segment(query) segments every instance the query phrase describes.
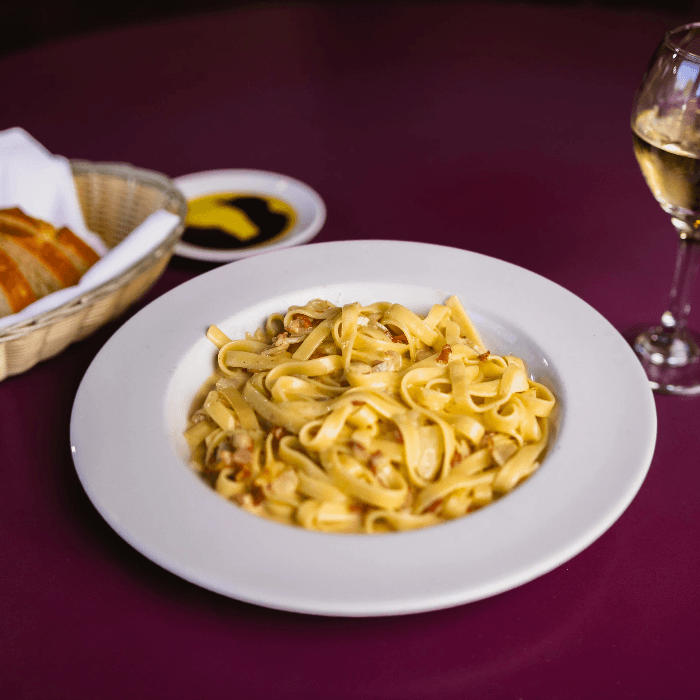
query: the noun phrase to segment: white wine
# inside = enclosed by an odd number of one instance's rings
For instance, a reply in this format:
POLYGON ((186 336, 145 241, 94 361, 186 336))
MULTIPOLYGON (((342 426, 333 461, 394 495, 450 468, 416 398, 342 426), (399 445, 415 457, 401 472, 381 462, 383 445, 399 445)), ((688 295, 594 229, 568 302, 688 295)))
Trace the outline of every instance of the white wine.
POLYGON ((639 114, 633 126, 634 152, 645 179, 654 196, 666 212, 696 228, 700 222, 700 130, 694 121, 689 127, 683 120, 683 113, 680 109, 660 117, 655 107, 639 114))

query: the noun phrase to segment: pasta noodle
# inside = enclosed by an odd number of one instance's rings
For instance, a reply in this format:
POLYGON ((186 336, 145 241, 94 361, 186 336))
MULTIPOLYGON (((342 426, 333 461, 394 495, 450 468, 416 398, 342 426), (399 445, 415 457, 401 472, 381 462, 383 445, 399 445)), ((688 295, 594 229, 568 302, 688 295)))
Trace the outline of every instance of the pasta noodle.
POLYGON ((422 317, 400 304, 380 302, 365 306, 355 302, 339 307, 320 299, 269 316, 263 328, 234 341, 213 325, 206 335, 218 347, 218 371, 205 387, 185 432, 194 467, 217 492, 251 512, 281 522, 321 531, 371 533, 420 528, 460 517, 503 497, 538 468, 547 444, 555 397, 547 387, 529 378, 524 361, 512 355, 491 355, 458 299, 454 295, 422 317))

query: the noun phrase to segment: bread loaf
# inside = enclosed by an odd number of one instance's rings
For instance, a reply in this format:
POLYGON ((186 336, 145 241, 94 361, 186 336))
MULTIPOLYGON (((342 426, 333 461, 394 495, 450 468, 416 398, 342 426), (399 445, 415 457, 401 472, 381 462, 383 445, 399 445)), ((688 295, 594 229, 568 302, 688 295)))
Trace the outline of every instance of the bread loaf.
POLYGON ((17 207, 0 210, 0 317, 15 313, 42 297, 63 288, 77 284, 82 276, 99 258, 98 254, 80 238, 66 227, 57 228, 47 222, 29 216, 17 207))

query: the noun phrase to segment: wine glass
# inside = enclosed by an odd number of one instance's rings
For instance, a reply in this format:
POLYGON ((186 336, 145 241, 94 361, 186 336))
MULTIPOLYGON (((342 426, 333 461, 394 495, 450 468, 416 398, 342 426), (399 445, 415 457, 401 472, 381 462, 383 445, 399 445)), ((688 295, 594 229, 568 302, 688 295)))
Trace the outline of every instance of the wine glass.
POLYGON ((691 23, 669 31, 655 52, 635 97, 631 117, 635 155, 648 186, 661 207, 669 214, 679 237, 675 271, 667 309, 662 316, 660 324, 638 335, 633 342, 634 349, 641 360, 653 389, 665 393, 689 395, 700 394, 700 343, 686 327, 692 287, 700 259, 700 23, 691 23))

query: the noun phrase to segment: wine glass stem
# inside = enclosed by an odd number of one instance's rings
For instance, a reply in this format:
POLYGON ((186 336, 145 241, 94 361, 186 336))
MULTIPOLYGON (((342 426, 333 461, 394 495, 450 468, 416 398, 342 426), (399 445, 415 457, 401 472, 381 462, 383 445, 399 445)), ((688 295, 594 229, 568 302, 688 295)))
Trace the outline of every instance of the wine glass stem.
POLYGON ((677 226, 680 236, 673 281, 669 297, 668 310, 662 315, 662 325, 670 333, 683 332, 691 308, 690 303, 691 294, 700 261, 700 239, 690 235, 684 230, 677 226))

